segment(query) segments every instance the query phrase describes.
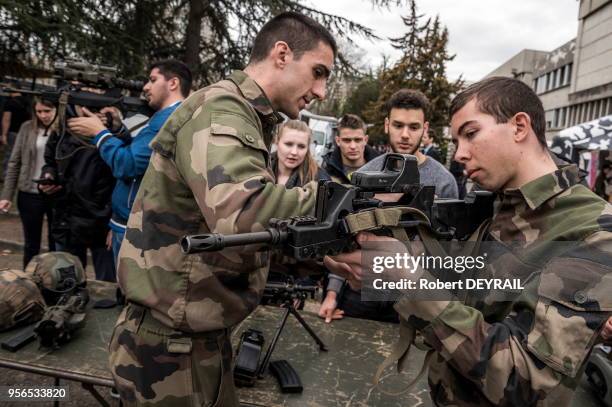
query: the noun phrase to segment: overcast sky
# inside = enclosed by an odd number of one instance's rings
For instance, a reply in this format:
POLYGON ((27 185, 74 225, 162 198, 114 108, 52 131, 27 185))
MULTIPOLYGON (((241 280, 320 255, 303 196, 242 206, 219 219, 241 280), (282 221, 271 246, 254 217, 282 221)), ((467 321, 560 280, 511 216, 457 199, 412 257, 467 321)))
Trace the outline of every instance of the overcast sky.
MULTIPOLYGON (((579 0, 417 0, 418 11, 426 16, 439 15, 442 22, 449 30, 449 52, 456 54, 456 59, 448 64, 448 76, 453 79, 461 74, 469 81, 479 80, 494 69, 525 48, 549 51, 563 44, 576 36, 578 24, 577 20, 579 0)), ((400 16, 407 14, 407 6, 385 9, 373 8, 369 0, 308 0, 316 9, 345 17, 371 28, 384 40, 372 42, 356 37, 357 44, 366 51, 370 65, 375 66, 382 62, 382 54, 397 58, 400 54, 390 46, 387 38, 399 36, 406 32, 400 16)))

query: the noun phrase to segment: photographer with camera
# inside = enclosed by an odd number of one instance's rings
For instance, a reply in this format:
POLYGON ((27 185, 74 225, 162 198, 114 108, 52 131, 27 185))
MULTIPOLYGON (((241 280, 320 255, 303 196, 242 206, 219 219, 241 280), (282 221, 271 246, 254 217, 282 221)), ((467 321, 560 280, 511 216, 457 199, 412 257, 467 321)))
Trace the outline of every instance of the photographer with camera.
POLYGON ((156 135, 171 114, 189 94, 193 77, 188 67, 179 60, 163 60, 153 64, 150 69, 149 80, 142 89, 149 105, 156 112, 133 138, 121 123, 118 111, 114 108, 103 108, 97 116, 84 108, 85 117, 68 119, 68 126, 71 132, 89 138, 91 143, 97 147, 101 157, 111 169, 117 181, 112 197, 112 217, 110 223, 112 234, 112 248, 115 262, 124 236, 129 213, 143 176, 147 168, 152 151, 149 144, 156 135), (100 116, 104 117, 109 112, 113 122, 105 126, 100 116))
POLYGON ((21 126, 17 135, 16 142, 11 154, 0 199, 0 210, 6 212, 11 208, 15 189, 18 189, 17 205, 22 223, 25 241, 24 248, 23 264, 24 268, 33 256, 39 254, 41 243, 41 237, 44 217, 46 214, 49 227, 48 243, 50 251, 54 250, 54 242, 51 234, 52 212, 52 201, 38 190, 36 181, 40 176, 44 161, 45 147, 52 133, 57 132, 56 108, 52 103, 46 100, 35 99, 33 106, 33 119, 25 122, 21 126))

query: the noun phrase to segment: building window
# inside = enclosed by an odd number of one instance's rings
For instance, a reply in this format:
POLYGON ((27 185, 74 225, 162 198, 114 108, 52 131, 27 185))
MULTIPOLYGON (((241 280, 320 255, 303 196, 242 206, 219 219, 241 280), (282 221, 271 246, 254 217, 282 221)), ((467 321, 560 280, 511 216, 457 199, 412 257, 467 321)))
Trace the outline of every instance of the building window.
POLYGON ((537 81, 537 88, 536 93, 540 94, 546 91, 546 77, 547 76, 543 75, 539 77, 537 81))
POLYGON ((563 65, 563 66, 540 76, 535 79, 533 83, 533 88, 536 93, 539 94, 565 86, 570 84, 571 80, 572 63, 563 65))
POLYGON ((545 112, 545 116, 546 128, 548 130, 552 128, 553 121, 554 117, 554 111, 552 110, 550 110, 545 112))
POLYGON ((559 123, 559 127, 565 128, 567 125, 566 121, 567 113, 569 108, 567 107, 563 107, 561 110, 560 115, 561 115, 559 123))

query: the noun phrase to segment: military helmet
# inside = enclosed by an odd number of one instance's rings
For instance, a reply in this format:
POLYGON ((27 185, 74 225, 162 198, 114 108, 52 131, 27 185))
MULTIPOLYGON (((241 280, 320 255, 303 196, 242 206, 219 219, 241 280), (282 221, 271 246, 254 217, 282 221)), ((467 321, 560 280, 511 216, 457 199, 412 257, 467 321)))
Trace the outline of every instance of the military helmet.
POLYGON ((86 285, 86 276, 85 271, 79 259, 74 255, 64 252, 50 252, 36 255, 27 265, 25 269, 26 274, 30 275, 41 291, 48 305, 54 305, 62 294, 67 293, 73 290, 77 287, 82 287, 86 285))
POLYGON ((0 271, 0 330, 5 330, 21 324, 27 324, 35 322, 41 319, 45 310, 45 302, 38 288, 30 276, 22 271, 5 269, 0 271))

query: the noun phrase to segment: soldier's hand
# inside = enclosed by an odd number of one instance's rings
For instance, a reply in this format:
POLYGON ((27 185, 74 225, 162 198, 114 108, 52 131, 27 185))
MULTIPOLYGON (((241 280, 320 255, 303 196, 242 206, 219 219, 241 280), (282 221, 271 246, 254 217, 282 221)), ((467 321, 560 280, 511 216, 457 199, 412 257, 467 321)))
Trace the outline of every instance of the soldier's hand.
POLYGON ((404 194, 402 193, 377 193, 379 194, 375 194, 374 198, 380 200, 384 202, 394 203, 399 201, 404 194))
POLYGON ((334 320, 343 318, 344 311, 337 309, 337 293, 333 291, 328 291, 324 300, 318 312, 318 316, 325 319, 325 323, 330 323, 334 320))
MULTIPOLYGON (((332 272, 345 278, 348 282, 352 289, 357 290, 361 288, 363 276, 365 272, 370 270, 368 267, 364 272, 364 264, 362 263, 364 259, 371 259, 375 257, 388 258, 395 258, 398 253, 403 253, 409 250, 401 242, 394 238, 383 236, 378 236, 368 232, 360 232, 355 239, 363 249, 354 251, 350 253, 344 253, 334 256, 327 256, 324 260, 325 266, 332 272)), ((407 270, 399 268, 395 265, 392 267, 386 267, 384 271, 384 276, 387 281, 400 281, 405 278, 416 279, 420 276, 420 273, 408 273, 407 270)))

